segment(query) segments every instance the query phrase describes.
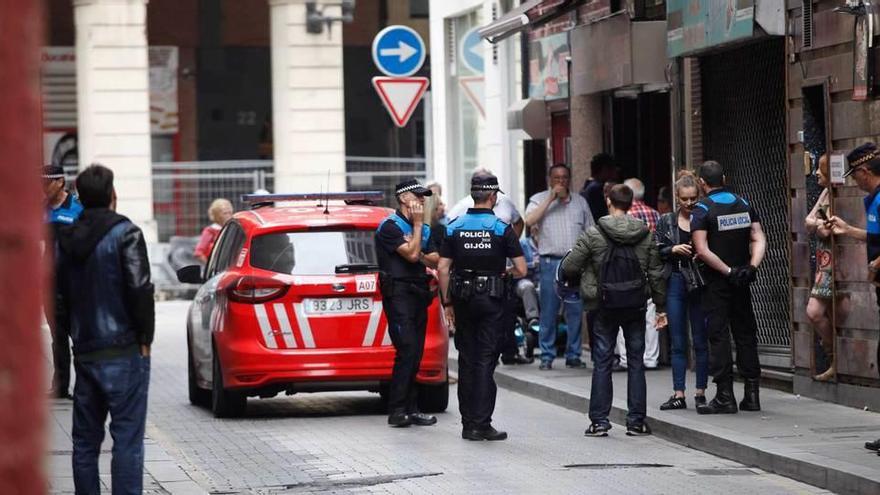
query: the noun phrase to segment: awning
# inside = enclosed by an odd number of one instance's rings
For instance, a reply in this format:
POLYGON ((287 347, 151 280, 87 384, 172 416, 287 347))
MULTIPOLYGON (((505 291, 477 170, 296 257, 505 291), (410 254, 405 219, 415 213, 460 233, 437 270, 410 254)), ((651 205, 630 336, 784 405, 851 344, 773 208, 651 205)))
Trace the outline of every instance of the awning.
POLYGON ((530 99, 522 99, 511 104, 507 111, 507 119, 508 117, 507 129, 514 132, 515 137, 521 139, 547 139, 546 112, 546 104, 544 100, 530 99))
POLYGON ((573 96, 625 89, 637 92, 654 91, 669 88, 666 76, 666 21, 632 21, 625 11, 593 23, 577 27, 570 32, 571 52, 570 91, 573 96))
POLYGON ((513 35, 529 27, 536 27, 571 11, 584 3, 584 0, 563 0, 555 6, 549 7, 539 14, 535 13, 530 17, 527 13, 542 4, 546 0, 524 0, 519 6, 506 13, 498 19, 489 24, 479 28, 478 32, 481 37, 492 43, 496 43, 513 35))

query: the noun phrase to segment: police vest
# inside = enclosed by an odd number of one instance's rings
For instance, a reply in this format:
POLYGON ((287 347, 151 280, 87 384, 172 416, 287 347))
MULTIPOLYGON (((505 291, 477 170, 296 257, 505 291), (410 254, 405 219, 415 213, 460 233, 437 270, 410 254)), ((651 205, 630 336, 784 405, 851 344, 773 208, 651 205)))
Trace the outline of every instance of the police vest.
POLYGON ((880 190, 864 198, 864 204, 866 213, 867 253, 869 262, 880 256, 880 190))
POLYGON ((710 192, 708 196, 697 203, 697 207, 706 211, 707 238, 709 249, 729 266, 734 267, 746 265, 750 262, 751 227, 753 220, 752 209, 747 201, 741 197, 724 190, 710 192))
MULTIPOLYGON (((394 278, 400 279, 407 278, 417 279, 425 277, 425 266, 420 262, 412 263, 406 260, 397 253, 386 253, 383 249, 379 249, 377 244, 378 261, 381 269, 394 278)), ((377 233, 382 229, 386 222, 392 221, 402 232, 404 236, 411 236, 413 233, 413 226, 403 218, 395 212, 382 221, 376 231, 377 233)), ((421 250, 424 251, 428 249, 431 234, 430 227, 423 223, 422 228, 421 250)))
MULTIPOLYGON (((403 218, 395 212, 388 217, 385 218, 380 224, 376 231, 378 233, 386 221, 393 221, 398 226, 405 236, 413 234, 413 226, 403 218)), ((422 231, 421 248, 424 252, 428 247, 431 234, 430 227, 426 224, 422 223, 422 231)))
POLYGON ((508 225, 489 211, 478 213, 469 212, 455 220, 447 226, 447 241, 451 246, 454 253, 453 260, 453 270, 470 270, 478 272, 498 274, 504 272, 506 265, 506 259, 504 243, 504 234, 508 225))
POLYGON ((82 205, 74 194, 69 194, 66 200, 57 208, 49 209, 47 221, 54 224, 69 225, 73 224, 80 216, 83 210, 83 206, 82 205))

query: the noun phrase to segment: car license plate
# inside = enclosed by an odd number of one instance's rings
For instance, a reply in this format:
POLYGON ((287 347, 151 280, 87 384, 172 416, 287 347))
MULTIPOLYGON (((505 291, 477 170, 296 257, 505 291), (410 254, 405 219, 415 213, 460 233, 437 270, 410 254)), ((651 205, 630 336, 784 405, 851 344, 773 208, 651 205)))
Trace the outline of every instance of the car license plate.
POLYGON ((372 311, 372 304, 373 302, 371 298, 317 298, 313 299, 305 299, 304 303, 305 307, 306 313, 322 315, 329 314, 340 314, 351 313, 368 312, 372 311))

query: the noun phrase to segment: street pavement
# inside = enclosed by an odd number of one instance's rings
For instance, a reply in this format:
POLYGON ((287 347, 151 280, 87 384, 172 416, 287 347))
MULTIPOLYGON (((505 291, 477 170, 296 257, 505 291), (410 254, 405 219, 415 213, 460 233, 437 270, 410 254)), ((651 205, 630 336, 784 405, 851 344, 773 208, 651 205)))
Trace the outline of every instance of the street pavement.
MULTIPOLYGON (((158 303, 147 431, 146 493, 274 494, 279 493, 490 493, 715 494, 814 494, 831 492, 653 437, 632 438, 625 436, 623 427, 615 425, 609 438, 584 438, 585 414, 500 389, 494 425, 511 433, 506 442, 469 442, 461 439, 454 386, 449 409, 433 427, 388 428, 377 394, 358 392, 301 395, 270 399, 250 399, 246 418, 218 420, 206 410, 189 405, 186 394, 185 314, 188 302, 158 303)), ((70 454, 70 402, 52 401, 51 442, 48 463, 52 493, 71 493, 70 454)), ((102 448, 102 479, 109 487, 109 439, 102 448)))

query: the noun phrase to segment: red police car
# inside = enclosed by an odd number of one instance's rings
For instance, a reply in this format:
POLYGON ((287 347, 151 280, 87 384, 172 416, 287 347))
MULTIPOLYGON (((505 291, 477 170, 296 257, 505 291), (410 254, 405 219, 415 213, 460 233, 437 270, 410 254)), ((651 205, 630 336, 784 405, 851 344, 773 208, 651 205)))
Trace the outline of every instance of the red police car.
MULTIPOLYGON (((177 272, 181 282, 202 283, 189 309, 187 327, 189 400, 195 405, 209 405, 217 417, 235 417, 244 413, 249 395, 266 398, 285 393, 350 390, 370 390, 386 396, 395 352, 391 342, 384 313, 374 246, 374 232, 392 210, 367 204, 381 197, 381 193, 287 194, 242 196, 252 209, 236 213, 220 234, 204 271, 193 265, 177 272)), ((448 399, 448 330, 442 319, 439 302, 436 297, 429 310, 424 356, 418 374, 420 409, 428 413, 446 410, 448 399)))

